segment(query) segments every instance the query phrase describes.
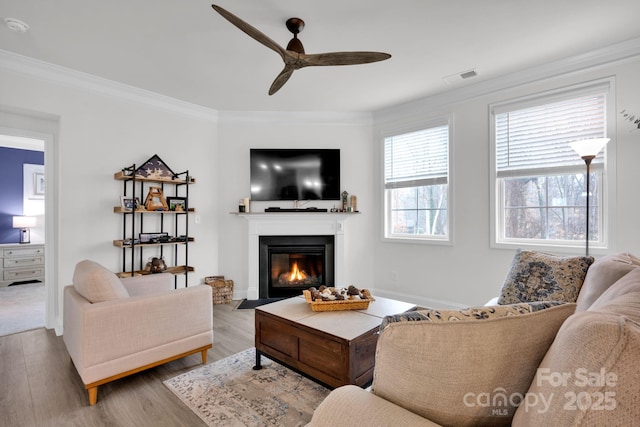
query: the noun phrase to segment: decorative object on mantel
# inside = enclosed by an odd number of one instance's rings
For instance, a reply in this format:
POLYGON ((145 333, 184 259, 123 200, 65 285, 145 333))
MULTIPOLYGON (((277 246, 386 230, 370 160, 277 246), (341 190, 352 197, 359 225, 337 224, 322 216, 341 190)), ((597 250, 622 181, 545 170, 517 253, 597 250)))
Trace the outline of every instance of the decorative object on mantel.
POLYGON ((357 206, 357 196, 353 195, 351 195, 350 200, 350 207, 352 212, 356 212, 358 211, 357 206))
POLYGON ((345 212, 347 211, 348 203, 348 198, 349 194, 347 191, 343 191, 341 194, 342 198, 342 211, 345 212))
POLYGON ((239 207, 238 211, 241 213, 249 213, 250 211, 250 199, 247 197, 244 198, 239 200, 239 207))

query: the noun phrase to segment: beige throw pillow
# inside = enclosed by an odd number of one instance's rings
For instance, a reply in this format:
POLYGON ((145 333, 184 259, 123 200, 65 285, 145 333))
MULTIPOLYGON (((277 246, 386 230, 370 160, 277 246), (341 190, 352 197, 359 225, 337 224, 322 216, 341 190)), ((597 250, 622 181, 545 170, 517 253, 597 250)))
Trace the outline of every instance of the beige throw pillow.
POLYGON ((84 298, 93 303, 122 298, 128 298, 129 294, 119 278, 113 273, 94 261, 87 260, 83 260, 76 265, 73 277, 73 285, 76 291, 81 294, 84 298))
POLYGON ((520 396, 524 395, 536 373, 536 369, 553 340, 561 323, 575 311, 575 304, 563 304, 533 312, 503 311, 501 317, 479 319, 476 315, 461 317, 458 310, 438 310, 440 321, 401 321, 389 323, 380 333, 377 349, 372 392, 379 396, 441 425, 470 426, 509 426, 520 396))
POLYGON ((594 261, 594 257, 561 257, 539 252, 518 250, 515 255, 510 269, 504 283, 497 304, 513 304, 531 301, 553 301, 576 302, 588 269, 594 261))

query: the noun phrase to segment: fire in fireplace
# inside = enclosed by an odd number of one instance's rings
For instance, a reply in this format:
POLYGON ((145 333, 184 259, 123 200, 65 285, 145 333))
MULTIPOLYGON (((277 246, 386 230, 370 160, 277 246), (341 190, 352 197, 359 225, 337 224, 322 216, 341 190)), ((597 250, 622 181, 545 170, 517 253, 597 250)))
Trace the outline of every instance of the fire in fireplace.
POLYGON ((301 291, 312 286, 317 287, 324 285, 333 286, 334 236, 260 236, 259 289, 260 298, 291 296, 300 295, 301 291))

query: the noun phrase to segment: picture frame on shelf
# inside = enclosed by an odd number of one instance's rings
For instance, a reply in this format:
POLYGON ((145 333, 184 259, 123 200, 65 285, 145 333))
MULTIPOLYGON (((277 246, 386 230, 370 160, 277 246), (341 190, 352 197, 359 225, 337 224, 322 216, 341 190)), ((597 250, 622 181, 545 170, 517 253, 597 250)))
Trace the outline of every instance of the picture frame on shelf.
POLYGON ((138 197, 134 198, 126 196, 121 196, 121 206, 124 211, 129 212, 136 210, 141 206, 140 200, 138 197))
POLYGON ((187 198, 185 197, 167 197, 167 203, 169 210, 169 211, 180 212, 185 212, 187 209, 187 198))

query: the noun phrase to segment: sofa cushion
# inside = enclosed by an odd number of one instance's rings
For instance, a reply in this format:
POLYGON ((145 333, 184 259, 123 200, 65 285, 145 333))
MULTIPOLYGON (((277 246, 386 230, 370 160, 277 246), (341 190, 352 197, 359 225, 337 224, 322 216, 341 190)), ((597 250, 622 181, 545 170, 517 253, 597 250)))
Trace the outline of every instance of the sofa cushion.
POLYGON ((397 322, 418 321, 443 322, 454 321, 484 320, 530 313, 566 303, 557 301, 551 301, 549 302, 534 302, 505 305, 474 307, 457 310, 423 309, 423 310, 413 311, 387 316, 383 319, 380 329, 381 331, 389 324, 397 322))
POLYGON ((406 409, 442 425, 470 426, 487 425, 510 425, 518 400, 503 402, 499 396, 515 396, 526 392, 542 359, 562 322, 575 311, 575 304, 562 304, 533 312, 514 312, 510 315, 479 320, 475 315, 460 317, 459 312, 439 310, 440 319, 457 319, 453 321, 406 321, 390 322, 380 333, 376 351, 376 363, 372 388, 373 393, 406 409))
POLYGON ((512 304, 530 301, 553 301, 576 302, 588 269, 594 261, 594 257, 561 257, 539 252, 518 250, 515 255, 510 269, 504 283, 497 304, 512 304))
MULTIPOLYGON (((523 402, 517 410, 513 422, 514 426, 568 425, 593 426, 616 425, 635 425, 640 418, 640 407, 637 403, 639 398, 640 366, 638 356, 640 352, 640 325, 621 315, 608 312, 582 311, 566 320, 541 364, 523 402)), ((640 303, 640 293, 629 293, 620 298, 637 307, 640 303)), ((606 311, 615 311, 615 307, 607 304, 606 311)), ((614 301, 621 302, 617 297, 614 301)))
POLYGON ((624 315, 631 320, 640 324, 640 298, 637 297, 640 295, 640 268, 637 268, 632 271, 621 278, 612 285, 589 307, 587 311, 594 311, 624 315))
POLYGON ((113 273, 94 261, 87 260, 83 260, 76 265, 73 277, 73 285, 77 292, 90 302, 95 303, 122 298, 128 298, 129 294, 119 278, 113 273))
POLYGON ((619 254, 608 255, 598 259, 590 266, 578 298, 576 311, 582 311, 586 310, 613 284, 627 274, 636 269, 640 266, 640 259, 628 253, 617 253, 619 254))
POLYGON ((367 426, 386 427, 384 426, 401 427, 407 426, 416 427, 439 427, 439 425, 417 415, 354 385, 345 385, 332 391, 313 413, 313 418, 306 427, 367 426))

